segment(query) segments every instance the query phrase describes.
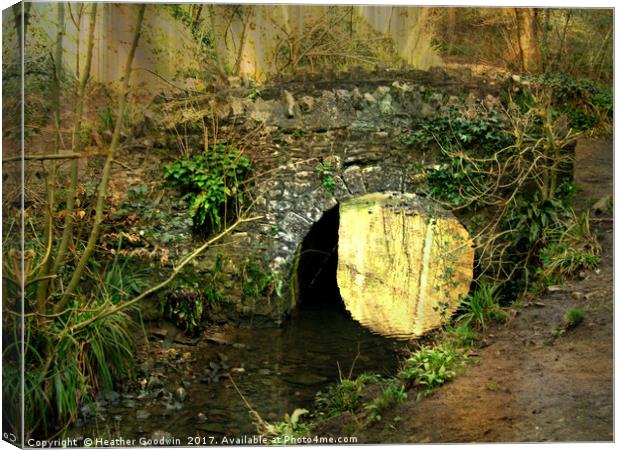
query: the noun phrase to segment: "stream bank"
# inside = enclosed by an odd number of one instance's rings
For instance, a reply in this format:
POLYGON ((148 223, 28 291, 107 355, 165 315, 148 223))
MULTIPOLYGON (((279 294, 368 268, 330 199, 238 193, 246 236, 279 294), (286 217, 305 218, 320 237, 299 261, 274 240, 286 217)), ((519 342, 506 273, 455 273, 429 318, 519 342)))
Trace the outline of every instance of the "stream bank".
POLYGON ((80 441, 91 436, 104 436, 111 439, 155 439, 162 436, 181 440, 179 445, 188 445, 187 437, 220 439, 224 436, 253 436, 258 434, 246 400, 262 418, 270 422, 280 421, 297 408, 312 408, 316 393, 338 380, 340 376, 357 375, 367 371, 389 375, 395 372, 403 342, 375 335, 351 319, 346 309, 337 307, 326 308, 327 303, 303 306, 280 328, 241 327, 232 325, 212 326, 197 339, 190 339, 177 332, 172 323, 147 323, 147 340, 139 333, 141 340, 136 356, 139 366, 136 380, 125 384, 121 389, 101 393, 94 404, 84 405, 80 419, 70 432, 70 436, 80 441))
MULTIPOLYGON (((602 248, 600 267, 596 271, 583 273, 559 286, 552 286, 542 296, 530 298, 521 308, 511 308, 507 324, 493 324, 480 337, 476 356, 463 374, 435 390, 418 402, 414 395, 386 411, 382 420, 360 428, 355 426, 361 420, 350 415, 341 415, 318 424, 313 432, 327 436, 339 436, 346 430, 354 429, 359 443, 461 443, 484 442, 558 442, 613 441, 613 297, 613 218, 603 212, 592 215, 592 224, 602 248), (585 310, 585 318, 580 325, 558 336, 556 330, 566 312, 573 307, 585 310)), ((590 207, 600 198, 613 195, 613 143, 609 140, 582 139, 577 143, 575 180, 577 189, 576 208, 583 210, 590 207)))
MULTIPOLYGON (((557 286, 519 308, 511 308, 507 324, 493 324, 480 336, 479 348, 466 372, 417 402, 415 395, 385 411, 381 420, 357 429, 355 416, 343 415, 319 423, 312 433, 321 436, 355 436, 359 443, 517 442, 540 441, 607 441, 613 439, 613 229, 611 217, 597 216, 593 220, 602 248, 600 268, 557 286), (559 337, 553 332, 566 311, 576 306, 585 310, 586 316, 582 324, 559 337)), ((94 405, 84 405, 79 421, 69 435, 80 439, 91 435, 117 437, 178 438, 183 446, 188 436, 256 435, 256 429, 247 406, 228 377, 229 373, 240 392, 265 421, 278 422, 298 408, 312 409, 316 393, 334 382, 356 362, 352 377, 367 371, 393 376, 405 348, 402 343, 372 335, 337 307, 328 314, 320 308, 306 308, 279 328, 266 329, 225 326, 211 328, 200 340, 189 340, 154 323, 148 333, 149 341, 141 343, 136 359, 141 363, 136 381, 115 392, 103 392, 94 405)), ((583 207, 591 206, 591 199, 611 191, 612 148, 610 141, 579 142, 576 159, 587 175, 591 169, 600 176, 588 175, 588 183, 576 175, 577 191, 583 207)))

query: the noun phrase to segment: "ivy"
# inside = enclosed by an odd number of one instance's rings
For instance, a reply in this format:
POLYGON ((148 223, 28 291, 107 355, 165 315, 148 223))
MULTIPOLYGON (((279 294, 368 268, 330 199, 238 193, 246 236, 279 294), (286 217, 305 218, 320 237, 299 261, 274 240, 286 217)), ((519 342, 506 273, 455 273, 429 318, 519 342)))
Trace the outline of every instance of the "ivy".
POLYGON ((460 207, 466 205, 471 199, 476 197, 478 192, 484 192, 487 181, 485 176, 472 164, 462 157, 452 159, 438 168, 427 169, 427 176, 428 186, 426 189, 426 194, 435 199, 448 203, 454 207, 460 207))
POLYGON ((243 200, 243 187, 242 183, 250 173, 250 161, 239 152, 234 145, 219 144, 210 147, 205 153, 178 160, 164 167, 164 178, 171 184, 179 189, 184 199, 189 200, 189 212, 195 227, 203 227, 210 231, 217 231, 221 226, 225 215, 232 215, 235 208, 229 206, 235 204, 240 205, 243 200))
POLYGON ((411 124, 408 131, 400 135, 400 141, 407 145, 417 145, 427 147, 436 144, 444 148, 459 148, 469 151, 481 151, 487 154, 492 153, 498 149, 509 146, 513 141, 511 134, 502 123, 498 114, 492 113, 485 117, 478 117, 471 119, 462 116, 462 112, 451 110, 447 115, 430 119, 415 119, 411 124))
POLYGON ((611 121, 613 117, 613 94, 611 89, 600 86, 590 80, 573 77, 564 73, 548 73, 541 76, 529 77, 528 81, 551 91, 553 104, 556 114, 563 114, 567 116, 570 127, 576 130, 585 131, 592 129, 600 125, 602 121, 611 121))

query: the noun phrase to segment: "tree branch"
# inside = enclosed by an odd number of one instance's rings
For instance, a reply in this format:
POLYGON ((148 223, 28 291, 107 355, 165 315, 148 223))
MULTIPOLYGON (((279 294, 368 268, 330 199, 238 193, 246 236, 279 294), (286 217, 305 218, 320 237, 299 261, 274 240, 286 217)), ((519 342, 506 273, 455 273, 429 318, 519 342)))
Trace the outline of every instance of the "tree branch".
MULTIPOLYGON (((97 3, 93 3, 91 7, 89 23, 89 28, 87 44, 87 52, 85 66, 80 78, 75 108, 74 127, 72 135, 72 149, 73 154, 77 154, 81 148, 80 138, 83 110, 86 88, 90 74, 94 43, 94 34, 96 22, 97 3)), ((73 158, 71 165, 71 173, 70 186, 66 202, 66 210, 64 227, 62 236, 57 255, 51 273, 57 273, 65 258, 70 240, 73 233, 73 212, 75 207, 78 181, 78 163, 77 158, 73 158)), ((79 61, 79 52, 77 57, 79 61)))
POLYGON ((68 334, 81 330, 94 322, 124 309, 140 301, 167 286, 187 264, 203 252, 207 248, 228 234, 241 224, 261 219, 264 216, 256 216, 238 220, 219 234, 210 239, 198 248, 181 260, 167 279, 140 294, 133 299, 108 309, 93 317, 92 318, 68 328, 63 333, 68 334))

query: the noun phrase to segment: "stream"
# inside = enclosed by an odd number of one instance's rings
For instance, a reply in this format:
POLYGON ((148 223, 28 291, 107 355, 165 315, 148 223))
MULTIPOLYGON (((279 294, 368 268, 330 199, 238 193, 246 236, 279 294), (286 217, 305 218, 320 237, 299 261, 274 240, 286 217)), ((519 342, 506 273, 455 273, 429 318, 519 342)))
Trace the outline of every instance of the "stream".
POLYGON ((79 419, 68 433, 70 437, 80 440, 99 437, 124 440, 123 445, 140 445, 140 439, 178 438, 172 445, 210 444, 207 439, 256 435, 256 428, 243 397, 258 413, 262 419, 271 422, 282 421, 286 413, 290 414, 297 408, 312 409, 316 393, 351 372, 352 376, 366 371, 386 375, 393 374, 397 369, 399 349, 403 349, 403 342, 374 334, 352 319, 340 301, 302 305, 281 328, 226 327, 216 332, 207 332, 197 343, 183 344, 184 339, 170 343, 149 333, 149 345, 139 345, 137 361, 146 361, 140 365, 135 382, 128 383, 125 392, 108 391, 100 393, 94 403, 84 405, 79 419), (201 442, 192 442, 200 436, 201 442))

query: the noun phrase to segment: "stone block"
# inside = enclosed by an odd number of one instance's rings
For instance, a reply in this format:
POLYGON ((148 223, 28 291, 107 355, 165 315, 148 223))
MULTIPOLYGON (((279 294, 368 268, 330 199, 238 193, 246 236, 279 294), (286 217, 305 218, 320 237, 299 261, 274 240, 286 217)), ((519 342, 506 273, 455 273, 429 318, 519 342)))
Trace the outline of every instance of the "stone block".
POLYGON ((357 87, 355 87, 351 93, 351 100, 353 108, 359 110, 363 108, 364 104, 363 102, 364 98, 357 87))
POLYGON ((313 221, 309 220, 296 212, 290 211, 285 216, 281 224, 278 224, 281 230, 277 235, 290 243, 296 243, 301 241, 312 225, 313 221))
POLYGON ((336 175, 334 178, 335 183, 334 196, 338 201, 343 201, 347 199, 351 198, 351 194, 348 189, 344 181, 341 176, 336 175))
POLYGON ((370 167, 365 167, 362 171, 362 175, 364 178, 364 183, 367 192, 382 192, 388 190, 385 185, 385 178, 386 176, 385 171, 382 167, 378 166, 372 166, 370 167))
POLYGON ((291 118, 295 117, 295 113, 297 108, 297 105, 293 96, 289 91, 285 90, 284 89, 283 95, 283 99, 287 114, 287 117, 291 118))
POLYGON ((364 182, 364 178, 361 170, 359 166, 351 166, 344 170, 343 175, 343 180, 347 187, 349 192, 354 196, 362 195, 366 193, 366 188, 364 182))

